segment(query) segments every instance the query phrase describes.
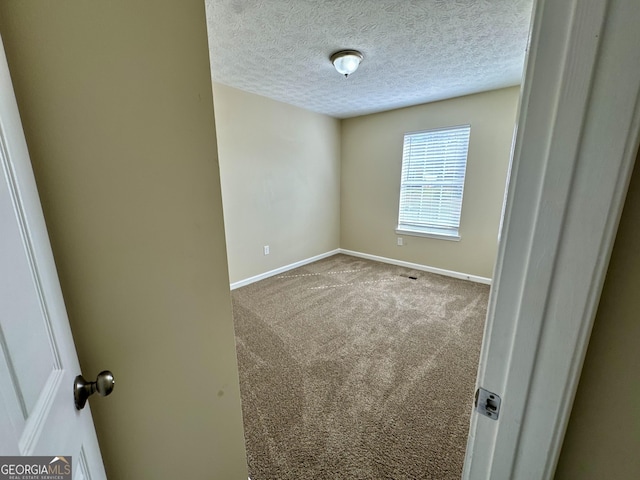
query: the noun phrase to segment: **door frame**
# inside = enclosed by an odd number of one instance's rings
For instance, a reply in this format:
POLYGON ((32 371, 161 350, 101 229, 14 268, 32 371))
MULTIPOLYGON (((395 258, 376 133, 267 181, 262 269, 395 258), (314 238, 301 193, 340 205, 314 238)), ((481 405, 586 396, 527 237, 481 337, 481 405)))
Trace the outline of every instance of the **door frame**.
POLYGON ((498 421, 473 413, 463 473, 463 479, 515 478, 550 479, 554 475, 581 372, 594 319, 638 147, 640 128, 640 52, 637 47, 637 26, 640 22, 640 11, 632 0, 538 0, 534 7, 529 50, 522 89, 504 219, 476 384, 503 397, 498 421))

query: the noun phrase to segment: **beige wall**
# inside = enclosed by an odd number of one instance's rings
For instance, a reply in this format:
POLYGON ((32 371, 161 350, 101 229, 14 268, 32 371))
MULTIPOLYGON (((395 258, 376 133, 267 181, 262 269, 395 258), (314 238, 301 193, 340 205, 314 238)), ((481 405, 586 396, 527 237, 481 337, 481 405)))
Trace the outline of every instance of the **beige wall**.
POLYGON ((491 278, 497 247, 497 236, 519 91, 517 87, 341 121, 216 83, 214 93, 230 280, 236 282, 332 250, 338 247, 491 278), (405 246, 397 247, 394 229, 397 221, 402 139, 405 132, 471 122, 472 128, 461 227, 462 241, 454 242, 403 235, 405 246), (263 253, 264 245, 269 245, 271 253, 266 257, 263 253))
MULTIPOLYGON (((223 228, 203 6, 202 1, 157 2, 152 10, 139 2, 115 1, 88 4, 84 1, 27 2, 15 0, 0 3, 0 31, 3 36, 60 276, 84 373, 90 376, 107 367, 116 373, 117 387, 112 397, 91 403, 110 479, 155 478, 246 478, 223 228), (169 378, 172 388, 161 389, 169 378)), ((518 90, 511 89, 343 121, 342 247, 486 276, 490 273, 518 90), (479 187, 466 186, 461 244, 406 236, 407 247, 394 246, 402 136, 403 132, 466 122, 473 124, 468 178, 480 176, 479 187), (495 211, 478 237, 488 253, 470 262, 464 244, 471 242, 470 225, 478 222, 470 198, 491 203, 495 211)), ((636 478, 640 476, 639 386, 637 378, 640 299, 637 294, 640 277, 640 174, 634 174, 557 472, 556 479, 636 478)), ((272 244, 274 265, 260 265, 260 272, 290 260, 276 258, 282 246, 268 238, 250 247, 272 244)), ((224 106, 245 96, 222 87, 230 95, 215 93, 224 106)), ((336 123, 319 118, 315 121, 332 137, 336 123)), ((336 175, 327 165, 326 182, 330 190, 336 175)), ((327 249, 335 246, 336 227, 327 236, 327 249)), ((261 99, 265 113, 276 107, 261 99)), ((286 128, 277 133, 287 139, 286 128)))
POLYGON ((234 282, 339 248, 340 156, 340 129, 338 120, 223 85, 214 84, 215 107, 230 279, 234 282), (266 245, 270 245, 270 254, 265 256, 262 249, 266 245))
POLYGON ((518 86, 424 105, 343 120, 342 127, 341 248, 484 277, 492 277, 494 261, 497 251, 498 231, 519 93, 518 86), (461 240, 457 242, 396 234, 402 154, 403 133, 459 124, 471 124, 471 132, 460 230, 461 240), (397 247, 396 236, 404 237, 405 246, 397 247))
POLYGON ((555 478, 561 480, 639 479, 640 475, 640 351, 638 344, 640 337, 640 248, 640 164, 636 163, 618 232, 578 388, 555 478))
POLYGON ((84 375, 90 379, 106 367, 114 372, 117 384, 112 396, 91 403, 109 478, 116 479, 247 479, 226 259, 204 7, 202 0, 164 2, 62 0, 33 2, 17 0, 0 2, 0 25, 55 256, 84 375))

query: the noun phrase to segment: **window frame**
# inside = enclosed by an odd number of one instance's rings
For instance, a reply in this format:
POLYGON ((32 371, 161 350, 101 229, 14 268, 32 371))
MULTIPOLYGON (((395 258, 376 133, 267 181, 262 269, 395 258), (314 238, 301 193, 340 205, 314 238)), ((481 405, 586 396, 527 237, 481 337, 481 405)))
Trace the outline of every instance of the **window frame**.
MULTIPOLYGON (((403 134, 403 151, 402 155, 401 168, 398 210, 398 220, 395 232, 399 234, 424 237, 454 241, 458 241, 461 239, 460 232, 460 226, 462 215, 462 210, 469 152, 469 147, 471 136, 471 124, 460 124, 455 125, 440 127, 417 131, 409 132, 403 134), (463 173, 461 182, 441 181, 440 190, 442 195, 442 187, 450 187, 452 186, 460 188, 459 202, 459 209, 456 220, 457 224, 453 227, 445 227, 433 224, 431 225, 412 225, 406 218, 402 219, 403 209, 403 205, 406 214, 406 204, 403 204, 403 191, 407 189, 406 170, 406 164, 407 158, 405 158, 407 138, 422 135, 450 130, 459 130, 464 128, 467 130, 466 149, 462 164, 463 168, 463 173)), ((451 205, 451 202, 444 202, 440 199, 440 204, 451 205)), ((439 163, 444 166, 445 158, 439 163)))

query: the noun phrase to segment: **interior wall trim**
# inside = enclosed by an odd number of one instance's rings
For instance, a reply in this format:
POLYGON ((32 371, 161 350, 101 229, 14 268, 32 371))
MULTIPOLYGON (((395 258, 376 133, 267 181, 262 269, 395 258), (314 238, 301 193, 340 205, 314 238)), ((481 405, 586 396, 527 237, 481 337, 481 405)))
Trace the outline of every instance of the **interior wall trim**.
POLYGON ((436 274, 470 281, 483 284, 490 285, 492 281, 490 278, 478 276, 460 272, 433 267, 429 266, 380 256, 354 251, 343 249, 339 249, 339 253, 381 262, 436 274))
POLYGON ((299 267, 334 255, 340 253, 340 249, 335 249, 330 251, 280 267, 236 282, 230 283, 230 291, 256 282, 288 271, 299 267))
POLYGON ((256 282, 291 270, 340 253, 351 256, 358 257, 380 262, 441 275, 488 285, 491 285, 491 279, 484 277, 443 269, 415 263, 349 250, 339 248, 274 269, 230 284, 230 289, 233 290, 256 282))
POLYGON ((575 396, 630 177, 640 142, 640 52, 637 47, 637 26, 640 22, 640 11, 633 2, 613 0, 568 1, 536 0, 513 151, 513 158, 500 245, 496 262, 476 385, 503 396, 504 401, 497 422, 474 412, 472 416, 462 480, 506 479, 553 480, 575 396))

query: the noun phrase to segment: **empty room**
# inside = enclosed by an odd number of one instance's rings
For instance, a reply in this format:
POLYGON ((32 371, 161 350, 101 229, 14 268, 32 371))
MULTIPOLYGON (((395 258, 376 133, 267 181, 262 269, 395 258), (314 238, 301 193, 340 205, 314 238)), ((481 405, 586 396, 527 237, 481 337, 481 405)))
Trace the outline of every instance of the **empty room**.
POLYGON ((637 367, 640 362, 638 309, 640 176, 634 168, 640 136, 640 52, 636 42, 640 11, 632 0, 534 1, 521 84, 405 101, 400 94, 427 86, 473 84, 488 53, 507 44, 508 19, 492 26, 484 7, 513 13, 514 2, 320 2, 310 19, 305 2, 108 1, 65 0, 0 2, 0 295, 0 468, 11 469, 49 465, 66 476, 99 479, 423 478, 584 480, 640 478, 637 367), (503 200, 481 187, 494 174, 508 184, 503 200), (273 73, 283 75, 268 93, 250 86, 273 73), (402 37, 403 46, 385 56, 382 39, 402 37), (228 68, 250 83, 238 84, 215 75, 228 68), (428 55, 432 71, 401 63, 428 55), (222 37, 217 49, 209 33, 220 15, 222 37), (434 144, 447 160, 430 170, 434 144), (512 141, 502 137, 508 120, 517 124, 512 141), (372 9, 380 16, 364 28, 359 22, 372 9), (507 171, 499 170, 499 152, 512 159, 507 171), (454 54, 482 44, 460 63, 454 54), (381 13, 395 20, 390 31, 382 28, 381 13), (352 8, 336 14, 327 8, 348 4, 352 8), (378 81, 383 85, 372 97, 365 92, 378 81), (335 81, 323 96, 313 89, 335 81), (411 42, 406 30, 427 36, 411 42))
POLYGON ((420 478, 455 479, 461 477, 491 280, 496 256, 532 6, 532 1, 464 5, 434 2, 238 2, 211 0, 206 3, 223 207, 249 473, 253 480, 272 478, 420 478))

